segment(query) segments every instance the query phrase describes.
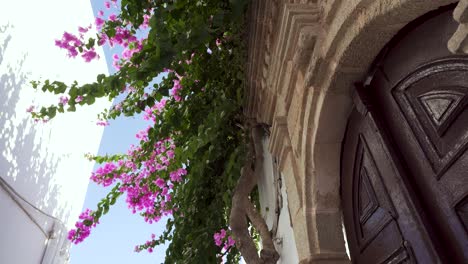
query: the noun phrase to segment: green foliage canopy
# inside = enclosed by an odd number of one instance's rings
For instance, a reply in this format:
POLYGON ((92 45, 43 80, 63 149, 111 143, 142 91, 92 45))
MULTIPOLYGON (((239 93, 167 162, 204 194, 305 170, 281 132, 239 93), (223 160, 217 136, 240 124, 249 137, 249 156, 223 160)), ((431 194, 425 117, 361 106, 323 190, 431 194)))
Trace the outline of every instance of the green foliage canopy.
MULTIPOLYGON (((76 111, 80 107, 93 104, 97 98, 106 97, 112 100, 125 91, 124 87, 133 87, 119 105, 108 110, 104 109, 99 118, 103 120, 138 114, 152 107, 165 98, 169 98, 165 106, 148 132, 148 138, 140 142, 140 154, 131 158, 127 154, 90 157, 99 163, 106 163, 132 159, 139 169, 153 151, 156 143, 164 138, 171 138, 176 146, 173 165, 187 169, 187 174, 181 183, 175 184, 172 189, 172 198, 167 206, 172 210, 173 216, 167 222, 166 230, 149 244, 140 245, 139 249, 151 248, 167 241, 170 243, 166 253, 165 263, 218 263, 223 250, 213 243, 213 234, 219 230, 228 228, 232 192, 237 183, 246 154, 246 137, 245 118, 242 111, 244 86, 245 44, 243 40, 244 32, 244 16, 248 0, 185 0, 159 1, 121 0, 119 19, 105 21, 100 34, 76 48, 82 53, 90 50, 106 36, 111 39, 118 34, 117 28, 125 27, 134 35, 145 20, 145 15, 150 17, 148 38, 142 42, 142 48, 122 65, 118 72, 110 76, 98 75, 95 82, 82 85, 75 82, 69 85, 58 81, 33 82, 33 87, 64 96, 68 99, 32 113, 33 117, 40 120, 50 120, 59 113, 76 111), (148 88, 153 79, 164 71, 168 72, 161 83, 148 88), (175 100, 171 91, 178 80, 182 88, 178 92, 179 100, 175 100)), ((83 225, 88 227, 93 226, 123 192, 119 182, 100 203, 83 225)), ((238 251, 234 247, 225 253, 228 263, 236 263, 240 260, 238 251)), ((152 179, 159 177, 169 181, 168 172, 153 172, 148 177, 152 179)))

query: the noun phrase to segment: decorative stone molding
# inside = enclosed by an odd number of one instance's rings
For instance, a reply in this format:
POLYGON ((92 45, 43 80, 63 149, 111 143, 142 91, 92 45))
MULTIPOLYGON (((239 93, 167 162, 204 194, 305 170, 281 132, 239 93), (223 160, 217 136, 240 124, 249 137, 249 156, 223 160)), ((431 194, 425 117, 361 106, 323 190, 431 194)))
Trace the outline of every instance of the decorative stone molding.
MULTIPOLYGON (((266 78, 268 66, 270 62, 270 56, 272 44, 272 39, 275 35, 273 32, 276 25, 277 15, 280 0, 258 0, 252 2, 250 9, 250 16, 251 18, 249 28, 248 60, 247 69, 247 87, 250 88, 246 90, 247 100, 247 106, 245 111, 248 116, 255 117, 259 105, 263 105, 261 92, 266 88, 266 78)), ((271 125, 271 119, 269 123, 271 125)))
MULTIPOLYGON (((292 152, 291 141, 290 136, 288 130, 288 124, 286 116, 278 116, 274 119, 271 131, 269 145, 269 150, 273 156, 277 158, 277 162, 278 170, 282 172, 288 169, 293 172, 290 176, 294 179, 285 179, 294 185, 287 188, 290 190, 294 190, 297 195, 299 204, 293 206, 301 209, 303 205, 302 200, 303 194, 303 190, 302 186, 303 182, 297 170, 296 161, 293 157, 292 152)), ((289 195, 289 198, 293 197, 293 195, 289 195)), ((291 215, 295 215, 296 211, 295 213, 291 215)), ((293 220, 291 223, 293 224, 293 220)))
POLYGON ((289 100, 288 111, 287 110, 288 122, 288 128, 291 140, 291 144, 293 149, 294 157, 299 158, 302 154, 302 147, 304 123, 305 113, 305 107, 307 99, 307 88, 303 84, 303 73, 299 71, 300 72, 294 72, 295 74, 294 86, 289 90, 288 95, 286 100, 289 100))
MULTIPOLYGON (((256 36, 249 43, 248 85, 252 88, 248 90, 248 100, 246 112, 249 114, 257 111, 265 114, 256 116, 263 122, 271 124, 276 103, 276 94, 287 94, 291 83, 283 84, 284 76, 289 74, 287 67, 288 61, 293 61, 293 71, 304 70, 310 58, 318 32, 319 12, 316 4, 303 4, 285 3, 277 1, 255 1, 251 13, 258 16, 250 25, 250 36, 256 36), (265 94, 267 90, 271 94, 265 94), (263 12, 258 10, 263 8, 263 12), (264 27, 259 27, 260 23, 264 27), (264 37, 259 40, 259 36, 264 37), (276 26, 280 29, 275 30, 276 26)), ((294 85, 296 75, 292 74, 291 84, 294 85)), ((288 109, 290 101, 286 101, 286 109, 288 109)))
POLYGON ((279 22, 280 27, 278 33, 272 60, 269 70, 269 78, 267 83, 271 90, 276 91, 277 94, 286 95, 285 105, 288 110, 291 99, 291 95, 295 84, 295 74, 299 69, 303 70, 309 61, 314 48, 319 29, 319 11, 316 5, 304 4, 284 4, 280 21, 279 22), (289 83, 284 83, 281 81, 285 79, 287 74, 291 74, 289 83), (287 67, 289 61, 292 61, 292 73, 289 73, 287 67), (298 62, 298 64, 293 63, 298 62))
POLYGON ((270 139, 269 148, 273 156, 278 157, 279 165, 279 169, 280 171, 284 169, 284 164, 286 157, 291 151, 291 146, 290 139, 287 126, 287 117, 283 116, 277 116, 273 122, 273 125, 271 131, 271 135, 270 139))
POLYGON ((463 53, 468 54, 468 0, 461 0, 458 4, 454 11, 453 16, 456 21, 460 23, 458 28, 448 43, 448 49, 453 53, 463 53))
POLYGON ((302 28, 299 35, 298 44, 294 53, 293 60, 293 64, 301 71, 305 70, 305 68, 310 60, 315 44, 317 36, 317 32, 316 27, 312 26, 306 26, 302 28))

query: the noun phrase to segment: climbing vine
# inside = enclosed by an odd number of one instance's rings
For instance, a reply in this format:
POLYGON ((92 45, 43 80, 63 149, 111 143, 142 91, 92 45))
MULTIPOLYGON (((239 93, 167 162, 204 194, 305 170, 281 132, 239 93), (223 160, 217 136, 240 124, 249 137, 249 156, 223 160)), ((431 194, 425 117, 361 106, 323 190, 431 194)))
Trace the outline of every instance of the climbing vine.
POLYGON ((103 165, 90 175, 92 181, 105 187, 112 186, 108 195, 101 200, 95 209, 87 209, 80 216, 75 228, 69 232, 69 239, 75 243, 82 242, 121 195, 133 213, 138 213, 150 224, 170 215, 164 232, 135 247, 135 251, 149 250, 168 241, 165 263, 215 263, 223 260, 229 263, 239 263, 240 251, 248 263, 274 263, 278 258, 266 226, 249 197, 256 184, 255 174, 260 171, 262 157, 258 145, 262 127, 243 115, 245 80, 245 16, 248 0, 164 0, 124 0, 104 2, 106 9, 99 11, 93 25, 79 27, 76 33, 65 32, 54 44, 64 50, 67 56, 90 62, 99 58, 95 47, 104 45, 121 46, 122 53, 113 55, 113 64, 117 72, 111 75, 98 75, 94 83, 83 84, 44 80, 32 82, 34 88, 57 94, 57 104, 48 106, 31 106, 27 110, 37 122, 47 122, 60 113, 77 111, 81 107, 93 104, 97 98, 106 97, 113 101, 117 96, 125 95, 124 99, 99 114, 97 124, 104 126, 117 117, 141 114, 149 126, 136 135, 140 142, 125 154, 87 157, 103 165), (249 223, 258 230, 263 242, 262 254, 258 254, 248 229, 249 223), (160 83, 152 82, 161 73, 164 77, 160 83), (94 26, 97 32, 94 36, 90 33, 94 26))

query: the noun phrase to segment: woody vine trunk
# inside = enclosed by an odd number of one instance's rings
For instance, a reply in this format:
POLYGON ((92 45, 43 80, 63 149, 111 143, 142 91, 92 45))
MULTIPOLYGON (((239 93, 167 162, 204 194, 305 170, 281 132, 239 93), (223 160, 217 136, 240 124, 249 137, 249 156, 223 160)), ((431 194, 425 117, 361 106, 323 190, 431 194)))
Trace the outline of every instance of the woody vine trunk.
POLYGON ((254 124, 251 129, 249 158, 243 168, 232 198, 232 207, 230 217, 230 227, 236 239, 236 245, 244 259, 249 264, 263 264, 276 263, 279 258, 279 255, 274 246, 271 234, 265 221, 250 200, 249 195, 257 184, 258 178, 258 174, 262 172, 263 164, 264 160, 262 152, 261 140, 263 133, 263 128, 258 124, 254 124), (262 249, 259 254, 252 238, 249 233, 248 226, 248 220, 260 235, 262 243, 262 249))

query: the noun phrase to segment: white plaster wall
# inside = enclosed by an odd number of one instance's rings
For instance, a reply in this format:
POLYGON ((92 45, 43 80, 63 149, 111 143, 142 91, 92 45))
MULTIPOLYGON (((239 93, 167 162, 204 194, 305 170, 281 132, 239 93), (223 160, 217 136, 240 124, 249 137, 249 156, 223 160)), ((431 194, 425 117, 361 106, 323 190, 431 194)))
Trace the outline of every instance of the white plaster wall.
POLYGON ((77 26, 87 26, 94 20, 90 2, 81 0, 62 0, 22 1, 0 0, 0 71, 0 176, 17 194, 13 195, 0 185, 0 190, 0 263, 41 263, 36 261, 44 255, 45 263, 63 263, 66 259, 66 251, 61 258, 55 258, 60 251, 69 248, 64 237, 68 228, 72 227, 82 207, 93 164, 84 158, 85 153, 96 153, 102 136, 103 128, 95 125, 97 113, 111 105, 107 100, 99 100, 95 105, 82 108, 76 113, 68 113, 53 120, 46 124, 34 124, 25 109, 32 104, 40 106, 58 102, 58 96, 34 91, 29 83, 32 80, 47 79, 58 80, 70 83, 75 80, 81 83, 93 81, 98 73, 108 73, 103 52, 99 50, 101 61, 86 63, 80 58, 68 59, 65 52, 54 45, 54 40, 61 38, 64 31, 77 32, 77 26), (54 238, 47 240, 39 227, 49 232, 55 230, 54 238), (56 221, 45 214, 56 217, 56 221))
POLYGON ((268 138, 264 138, 263 144, 264 166, 263 170, 264 170, 259 179, 258 184, 261 208, 261 213, 271 231, 276 220, 277 226, 277 230, 274 236, 275 247, 280 255, 278 263, 289 264, 297 263, 299 262, 293 230, 291 226, 286 188, 282 175, 274 169, 275 164, 272 157, 268 150, 268 138), (277 210, 279 213, 279 217, 276 212, 277 210))
POLYGON ((277 205, 277 199, 275 183, 274 167, 273 159, 271 155, 268 150, 268 138, 264 137, 262 144, 263 148, 264 164, 263 172, 259 176, 258 186, 259 194, 261 209, 261 213, 267 224, 270 229, 272 228, 274 222, 276 217, 277 217, 275 212, 277 205))
POLYGON ((293 230, 291 224, 291 220, 289 212, 288 201, 285 183, 283 179, 283 175, 281 173, 281 178, 283 183, 281 188, 282 200, 281 198, 282 205, 281 212, 279 217, 278 230, 276 237, 280 243, 275 245, 279 251, 280 255, 279 263, 289 264, 290 263, 299 263, 296 245, 293 230))
POLYGON ((0 229, 1 234, 0 241, 0 263, 41 263, 41 258, 45 248, 45 243, 46 239, 36 226, 32 224, 24 213, 4 190, 0 188, 0 207, 2 211, 2 217, 0 221, 1 224, 0 229), (13 241, 9 242, 11 238, 13 241))

